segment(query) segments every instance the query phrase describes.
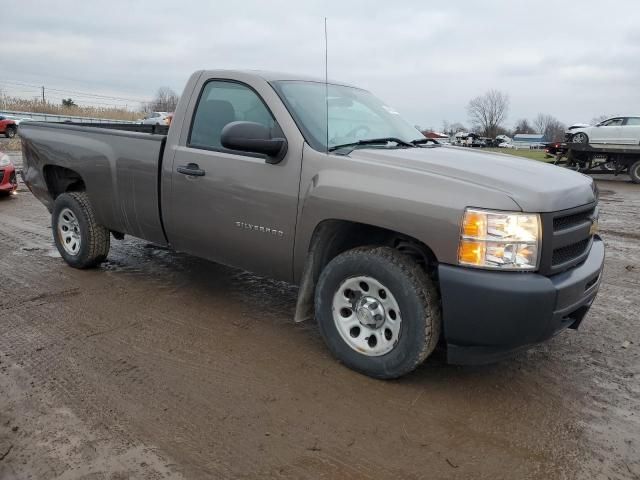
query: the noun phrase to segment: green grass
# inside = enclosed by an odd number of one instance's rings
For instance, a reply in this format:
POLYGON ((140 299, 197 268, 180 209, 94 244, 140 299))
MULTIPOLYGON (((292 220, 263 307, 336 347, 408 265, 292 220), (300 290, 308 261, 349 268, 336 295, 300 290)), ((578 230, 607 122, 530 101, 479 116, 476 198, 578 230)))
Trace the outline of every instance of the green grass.
POLYGON ((520 149, 520 150, 504 148, 486 148, 481 151, 489 152, 493 152, 507 154, 526 158, 536 160, 547 162, 553 160, 553 158, 545 158, 545 154, 544 150, 538 150, 520 149))

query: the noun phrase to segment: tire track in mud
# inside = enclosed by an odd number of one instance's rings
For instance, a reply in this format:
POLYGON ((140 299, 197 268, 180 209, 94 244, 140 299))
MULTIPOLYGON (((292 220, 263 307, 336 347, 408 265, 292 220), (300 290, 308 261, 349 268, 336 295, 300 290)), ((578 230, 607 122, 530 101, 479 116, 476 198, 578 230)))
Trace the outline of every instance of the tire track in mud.
POLYGON ((14 364, 6 365, 6 357, 0 350, 0 358, 5 360, 0 366, 0 389, 3 393, 2 403, 4 408, 0 412, 0 449, 6 452, 0 460, 0 478, 15 479, 28 477, 22 473, 28 470, 30 478, 97 478, 105 473, 104 464, 111 464, 110 478, 138 478, 148 480, 162 478, 179 480, 183 477, 172 469, 166 460, 158 455, 155 448, 131 442, 115 435, 103 426, 90 426, 77 417, 72 411, 56 402, 42 386, 22 368, 14 364))

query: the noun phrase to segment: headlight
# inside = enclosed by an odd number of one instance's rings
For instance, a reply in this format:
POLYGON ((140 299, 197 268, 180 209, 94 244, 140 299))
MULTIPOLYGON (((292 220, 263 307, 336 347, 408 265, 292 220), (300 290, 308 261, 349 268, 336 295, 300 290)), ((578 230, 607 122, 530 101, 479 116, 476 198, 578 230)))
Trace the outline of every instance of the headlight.
POLYGON ((0 167, 7 166, 11 164, 11 162, 9 156, 5 154, 1 154, 0 152, 0 167))
POLYGON ((510 213, 472 209, 466 209, 463 218, 458 256, 458 262, 462 265, 505 270, 536 270, 538 265, 541 231, 539 214, 517 213, 510 213))

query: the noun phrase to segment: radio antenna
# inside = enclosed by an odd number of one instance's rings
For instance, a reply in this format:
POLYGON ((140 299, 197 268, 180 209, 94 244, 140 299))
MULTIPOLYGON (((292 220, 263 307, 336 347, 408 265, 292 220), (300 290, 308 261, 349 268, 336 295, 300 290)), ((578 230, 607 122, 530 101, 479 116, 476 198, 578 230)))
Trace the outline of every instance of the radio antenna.
POLYGON ((327 23, 327 17, 324 17, 324 29, 325 51, 325 96, 326 118, 326 149, 327 155, 329 152, 329 114, 328 107, 329 109, 328 86, 328 46, 327 23))

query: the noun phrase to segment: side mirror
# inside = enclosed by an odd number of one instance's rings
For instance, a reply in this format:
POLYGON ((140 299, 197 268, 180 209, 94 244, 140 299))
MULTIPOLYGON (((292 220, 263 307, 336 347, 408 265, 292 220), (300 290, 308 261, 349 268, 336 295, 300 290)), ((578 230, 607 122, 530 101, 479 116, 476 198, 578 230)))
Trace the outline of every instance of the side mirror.
POLYGON ((269 129, 260 123, 245 121, 236 121, 228 124, 222 129, 221 136, 221 144, 224 148, 241 151, 263 154, 268 156, 267 163, 275 164, 280 162, 286 154, 287 150, 287 141, 283 138, 272 138, 269 129))

